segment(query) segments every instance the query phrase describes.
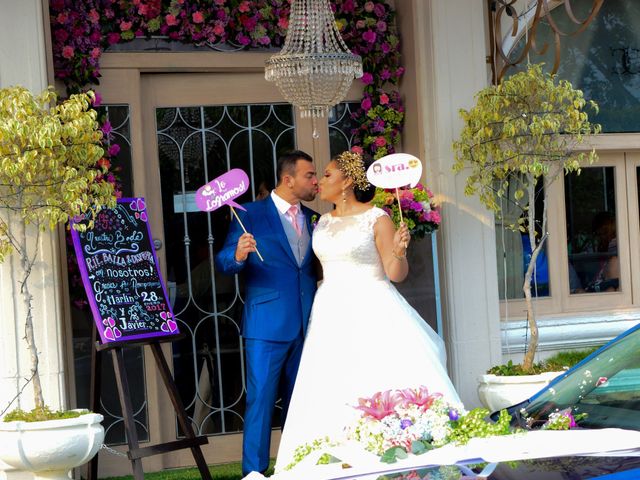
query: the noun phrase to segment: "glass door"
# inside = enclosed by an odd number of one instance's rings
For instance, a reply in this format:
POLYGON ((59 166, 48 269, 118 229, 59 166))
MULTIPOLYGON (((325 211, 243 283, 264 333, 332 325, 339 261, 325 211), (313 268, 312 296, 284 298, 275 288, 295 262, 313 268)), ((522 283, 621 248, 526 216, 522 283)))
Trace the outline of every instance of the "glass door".
MULTIPOLYGON (((205 448, 205 454, 212 462, 239 458, 245 396, 244 355, 240 329, 243 276, 229 277, 216 272, 213 259, 225 240, 231 215, 227 207, 208 213, 200 212, 195 205, 195 192, 201 186, 232 168, 241 168, 249 175, 250 190, 237 200, 240 204, 266 196, 275 185, 276 160, 284 151, 299 147, 319 159, 308 131, 311 127, 297 118, 291 105, 283 102, 261 74, 165 74, 141 76, 143 118, 155 120, 144 125, 145 174, 144 184, 151 223, 175 316, 184 338, 165 347, 173 362, 174 376, 188 415, 197 434, 215 436, 205 448), (232 452, 230 457, 221 458, 220 441, 232 452)), ((159 423, 163 438, 170 440, 182 436, 175 421, 159 423)), ((160 418, 174 418, 168 402, 159 401, 160 418)), ((176 455, 188 462, 188 452, 176 455)), ((322 160, 315 167, 323 169, 322 160)), ((274 427, 279 426, 276 414, 274 427)))

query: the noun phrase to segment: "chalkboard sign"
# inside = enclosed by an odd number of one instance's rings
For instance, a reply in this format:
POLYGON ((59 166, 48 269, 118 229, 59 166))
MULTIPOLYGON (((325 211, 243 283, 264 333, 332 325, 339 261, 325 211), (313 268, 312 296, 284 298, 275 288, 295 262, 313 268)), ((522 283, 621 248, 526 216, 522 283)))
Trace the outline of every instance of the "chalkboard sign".
MULTIPOLYGON (((115 209, 104 209, 96 214, 93 228, 83 232, 71 229, 73 242, 83 282, 102 343, 133 341, 179 335, 178 327, 173 315, 151 240, 151 233, 143 197, 119 199, 115 209)), ((88 219, 78 220, 77 223, 88 223, 88 219)))

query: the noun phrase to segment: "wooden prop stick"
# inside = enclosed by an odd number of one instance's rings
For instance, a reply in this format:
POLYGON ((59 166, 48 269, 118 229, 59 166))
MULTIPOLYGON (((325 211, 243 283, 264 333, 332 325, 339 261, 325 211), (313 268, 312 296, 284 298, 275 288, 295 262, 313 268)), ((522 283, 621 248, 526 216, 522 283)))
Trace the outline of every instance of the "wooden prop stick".
MULTIPOLYGON (((235 210, 233 206, 230 205, 230 208, 233 214, 239 223, 241 227, 245 233, 248 233, 240 219, 235 210)), ((256 244, 256 253, 258 256, 260 260, 264 262, 264 260, 260 253, 259 252, 256 244)))
POLYGON ((401 204, 399 196, 399 190, 397 186, 396 189, 395 187, 397 197, 399 210, 400 218, 401 223, 404 223, 403 217, 401 204))
MULTIPOLYGON (((404 223, 403 217, 401 204, 399 194, 399 190, 397 186, 396 189, 395 187, 398 204, 400 219, 401 223, 404 223)), ((404 246, 406 250, 407 246, 405 242, 404 245, 404 246)))

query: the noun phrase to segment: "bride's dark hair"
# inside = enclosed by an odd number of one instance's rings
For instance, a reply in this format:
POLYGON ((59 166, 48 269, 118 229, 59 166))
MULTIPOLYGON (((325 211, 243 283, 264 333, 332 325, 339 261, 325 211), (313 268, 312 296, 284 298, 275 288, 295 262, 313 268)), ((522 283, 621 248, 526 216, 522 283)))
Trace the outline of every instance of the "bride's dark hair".
MULTIPOLYGON (((375 195, 376 187, 367 181, 367 187, 363 189, 358 187, 354 185, 354 191, 355 197, 357 201, 363 203, 367 203, 371 201, 375 195)), ((369 155, 363 154, 363 159, 365 174, 369 167, 373 163, 373 159, 369 155)))
POLYGON ((354 194, 357 201, 363 203, 367 203, 371 201, 375 195, 376 187, 367 181, 366 173, 373 160, 369 155, 347 151, 333 157, 332 160, 337 162, 338 166, 345 175, 354 179, 354 194))

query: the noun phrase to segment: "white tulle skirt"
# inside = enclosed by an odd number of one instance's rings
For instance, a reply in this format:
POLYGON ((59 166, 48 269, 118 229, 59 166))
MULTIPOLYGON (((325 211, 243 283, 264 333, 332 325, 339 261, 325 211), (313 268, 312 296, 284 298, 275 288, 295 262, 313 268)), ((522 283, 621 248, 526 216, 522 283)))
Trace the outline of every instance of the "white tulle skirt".
POLYGON ((446 355, 443 341, 405 300, 387 279, 352 283, 338 281, 324 282, 316 294, 299 370, 279 448, 275 472, 281 471, 292 461, 294 451, 298 446, 326 436, 336 440, 342 437, 344 427, 358 420, 359 412, 353 408, 361 397, 369 397, 379 391, 425 386, 433 393, 439 392, 455 403, 460 401, 446 371, 446 355))

